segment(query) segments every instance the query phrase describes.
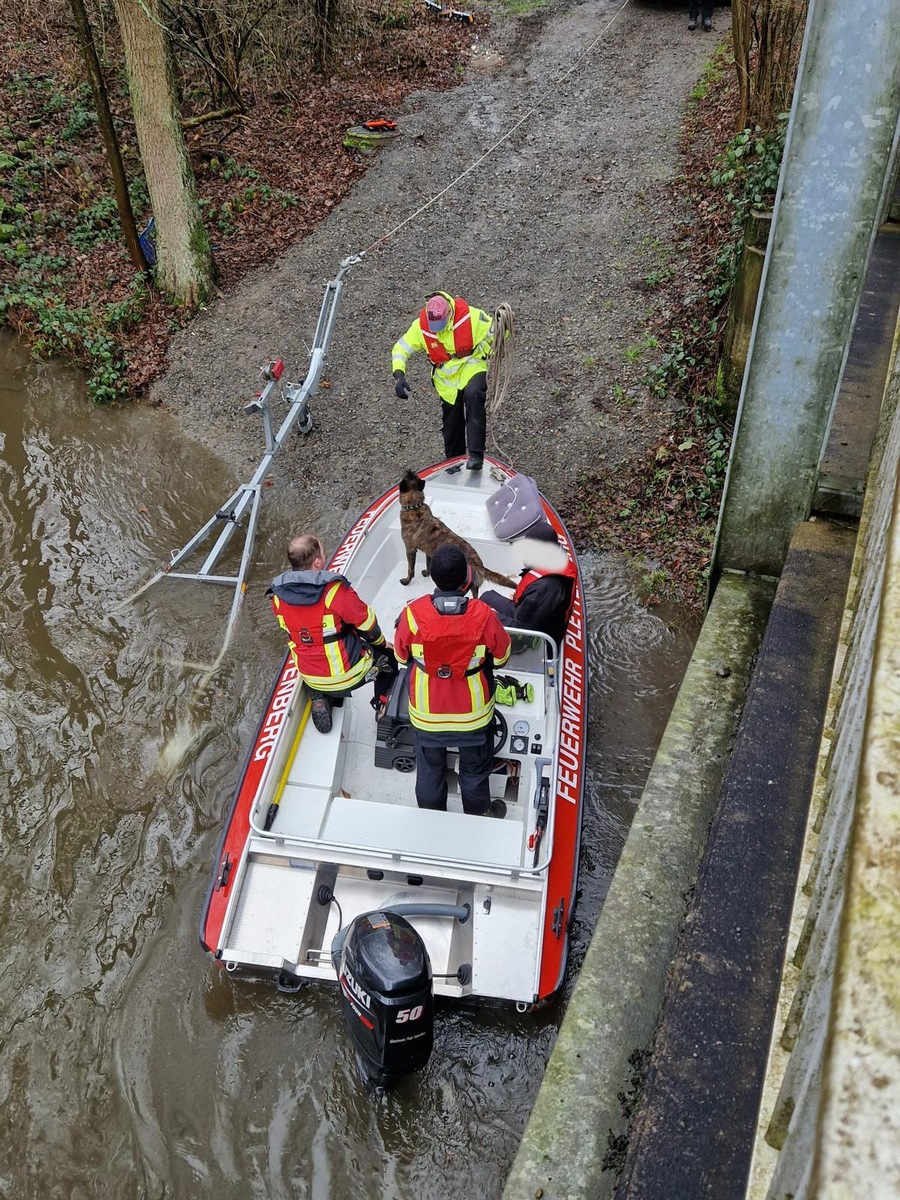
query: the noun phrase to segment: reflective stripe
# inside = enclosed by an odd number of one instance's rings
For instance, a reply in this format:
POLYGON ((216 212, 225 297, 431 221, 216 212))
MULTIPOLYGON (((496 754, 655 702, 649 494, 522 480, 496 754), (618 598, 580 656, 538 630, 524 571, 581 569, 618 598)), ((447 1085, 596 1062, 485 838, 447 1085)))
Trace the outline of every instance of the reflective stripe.
POLYGON ((339 639, 332 641, 326 641, 323 645, 324 652, 329 665, 332 676, 341 676, 346 669, 343 651, 343 645, 339 639))
POLYGON ((437 371, 446 382, 452 382, 460 375, 469 360, 467 359, 451 359, 449 362, 437 368, 437 371))
POLYGON ((411 608, 407 607, 405 610, 408 625, 412 633, 414 634, 418 633, 418 626, 411 608))
POLYGON ((424 671, 416 668, 413 674, 413 686, 409 701, 409 718, 415 728, 439 732, 468 731, 477 730, 490 722, 494 709, 494 701, 488 690, 487 682, 482 672, 467 678, 470 707, 472 711, 461 713, 431 712, 430 694, 431 681, 424 671))
POLYGON ((420 714, 427 714, 429 709, 429 698, 428 677, 424 671, 420 669, 415 671, 415 696, 410 702, 409 708, 411 715, 414 710, 420 714))
POLYGON ((357 625, 357 629, 362 632, 365 632, 372 628, 377 622, 375 612, 367 605, 367 616, 363 622, 357 625))
MULTIPOLYGON (((338 675, 316 676, 301 672, 301 676, 308 685, 319 691, 325 692, 350 690, 363 680, 372 662, 371 657, 364 653, 359 662, 345 674, 338 675)), ((342 664, 339 670, 343 670, 342 664)))
POLYGON ((492 701, 477 713, 467 714, 432 714, 414 708, 410 702, 409 710, 410 722, 418 729, 443 733, 475 731, 489 724, 493 717, 494 705, 492 701))

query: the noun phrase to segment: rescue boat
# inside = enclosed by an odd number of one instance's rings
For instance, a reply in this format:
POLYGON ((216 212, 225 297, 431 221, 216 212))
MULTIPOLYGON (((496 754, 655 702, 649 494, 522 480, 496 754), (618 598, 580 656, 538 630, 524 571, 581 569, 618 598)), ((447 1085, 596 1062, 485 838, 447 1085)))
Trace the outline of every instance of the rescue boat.
MULTIPOLYGON (((378 1087, 425 1063, 432 1046, 434 999, 508 1003, 524 1013, 552 997, 563 980, 579 859, 587 729, 588 676, 582 581, 577 573, 566 634, 560 649, 545 634, 517 632, 513 655, 503 669, 519 683, 515 706, 495 709, 492 794, 507 806, 504 820, 463 814, 451 766, 448 812, 418 809, 414 795, 415 761, 403 670, 384 711, 376 719, 366 685, 334 709, 331 733, 321 734, 311 724, 309 696, 288 655, 279 670, 244 765, 227 819, 200 921, 200 944, 230 974, 272 977, 281 991, 295 991, 308 982, 338 983, 346 1022, 363 1075, 378 1087)), ((420 571, 408 587, 399 583, 406 570, 397 487, 391 488, 357 519, 334 553, 328 568, 343 574, 375 611, 388 638, 405 603, 434 589, 420 571)), ((463 470, 464 460, 449 460, 418 472, 427 483, 426 499, 436 516, 472 544, 490 569, 515 576, 521 564, 515 543, 498 538, 487 501, 517 473, 487 457, 482 473, 463 470)), ((572 561, 576 562, 572 541, 555 509, 541 496, 538 501, 572 561)))

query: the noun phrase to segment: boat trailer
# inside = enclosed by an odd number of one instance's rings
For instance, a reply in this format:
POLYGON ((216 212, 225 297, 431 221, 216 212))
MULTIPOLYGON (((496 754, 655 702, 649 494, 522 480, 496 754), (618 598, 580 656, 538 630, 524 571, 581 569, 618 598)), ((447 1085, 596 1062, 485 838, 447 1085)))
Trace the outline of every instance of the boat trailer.
POLYGON ((284 372, 284 361, 277 359, 261 367, 265 384, 258 396, 244 407, 245 414, 262 413, 266 445, 265 453, 250 480, 240 486, 181 549, 172 552, 169 563, 122 603, 131 604, 156 583, 166 578, 208 582, 231 587, 234 593, 221 649, 208 670, 208 678, 218 669, 231 641, 244 597, 261 507, 263 486, 272 462, 294 429, 305 436, 314 428, 310 400, 316 394, 331 341, 345 279, 350 269, 362 260, 363 254, 353 254, 341 260, 336 276, 327 283, 311 349, 309 368, 302 384, 285 383, 281 389, 281 397, 289 406, 289 411, 275 433, 270 403, 284 372), (240 563, 235 575, 217 573, 217 566, 245 518, 244 540, 240 563), (216 534, 215 541, 199 569, 192 571, 176 570, 216 534))

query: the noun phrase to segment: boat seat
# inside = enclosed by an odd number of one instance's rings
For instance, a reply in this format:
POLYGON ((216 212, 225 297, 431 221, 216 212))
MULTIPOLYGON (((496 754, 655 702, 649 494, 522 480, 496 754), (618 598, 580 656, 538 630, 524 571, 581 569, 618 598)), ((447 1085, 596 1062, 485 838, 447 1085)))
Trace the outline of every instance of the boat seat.
POLYGON ((314 838, 318 836, 331 794, 329 790, 319 787, 308 787, 288 782, 283 791, 279 805, 271 826, 272 833, 302 838, 314 838))
POLYGON ((336 797, 331 802, 320 836, 324 841, 368 849, 384 850, 436 859, 505 865, 511 867, 521 866, 523 827, 519 821, 511 819, 501 820, 352 798, 336 797))
POLYGON ((342 705, 332 709, 332 729, 325 735, 316 729, 311 719, 307 720, 299 746, 290 767, 286 783, 305 788, 321 788, 331 792, 336 785, 343 759, 342 740, 344 727, 348 720, 349 706, 352 702, 352 697, 345 697, 342 705))

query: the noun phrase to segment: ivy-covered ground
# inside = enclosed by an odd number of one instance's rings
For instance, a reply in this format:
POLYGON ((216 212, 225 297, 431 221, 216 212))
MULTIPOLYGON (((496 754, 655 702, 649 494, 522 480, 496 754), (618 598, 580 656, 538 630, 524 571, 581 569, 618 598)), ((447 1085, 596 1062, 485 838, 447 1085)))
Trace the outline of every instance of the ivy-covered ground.
MULTIPOLYGON (((8 9, 0 19, 0 315, 39 355, 67 357, 89 371, 89 391, 98 402, 111 402, 139 395, 161 372, 171 331, 191 318, 148 289, 129 261, 124 244, 94 107, 71 26, 67 4, 44 9, 29 4, 15 18, 8 9)), ((423 6, 402 5, 327 81, 299 71, 286 92, 277 77, 247 83, 245 113, 188 129, 186 137, 214 250, 218 287, 226 291, 250 268, 273 261, 284 248, 308 234, 347 193, 366 166, 366 157, 342 146, 348 127, 387 115, 415 88, 448 88, 458 82, 473 26, 440 19, 423 6)), ((149 202, 124 89, 120 55, 113 31, 106 27, 104 70, 140 229, 149 217, 149 202)), ((197 115, 185 104, 184 118, 197 115)))

